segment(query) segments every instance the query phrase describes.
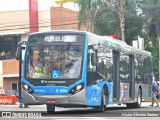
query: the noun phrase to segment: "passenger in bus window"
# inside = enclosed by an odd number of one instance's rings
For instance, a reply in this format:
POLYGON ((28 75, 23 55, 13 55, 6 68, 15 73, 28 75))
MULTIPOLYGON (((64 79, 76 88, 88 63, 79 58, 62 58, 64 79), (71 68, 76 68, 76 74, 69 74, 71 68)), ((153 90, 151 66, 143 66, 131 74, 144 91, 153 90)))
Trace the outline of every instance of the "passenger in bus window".
POLYGON ((4 50, 3 50, 1 54, 2 60, 5 60, 6 58, 6 54, 4 50))

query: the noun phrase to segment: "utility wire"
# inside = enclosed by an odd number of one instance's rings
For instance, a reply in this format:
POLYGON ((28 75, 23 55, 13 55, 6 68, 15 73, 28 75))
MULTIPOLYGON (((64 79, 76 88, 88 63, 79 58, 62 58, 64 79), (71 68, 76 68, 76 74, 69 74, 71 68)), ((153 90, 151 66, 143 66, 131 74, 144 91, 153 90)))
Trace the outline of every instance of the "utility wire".
POLYGON ((67 21, 65 22, 69 22, 71 20, 78 20, 78 18, 74 18, 72 19, 60 20, 54 21, 50 21, 37 23, 30 24, 26 23, 27 24, 22 24, 12 25, 0 26, 0 28, 9 27, 14 27, 27 26, 33 26, 39 24, 37 25, 44 24, 50 24, 48 23, 53 24, 54 24, 61 21, 63 22, 67 21))
MULTIPOLYGON (((78 25, 77 21, 76 23, 63 24, 57 25, 49 25, 37 26, 31 27, 32 28, 41 28, 48 27, 57 26, 61 26, 72 25, 77 24, 78 25)), ((1 31, 15 30, 24 29, 29 29, 30 27, 18 27, 20 28, 12 29, 6 29, 0 30, 1 31)), ((77 28, 78 28, 78 27, 77 26, 77 28)))
MULTIPOLYGON (((79 19, 77 17, 73 18, 73 17, 70 19, 66 19, 68 18, 61 20, 47 21, 48 22, 44 21, 46 22, 41 22, 41 20, 38 24, 39 25, 44 24, 48 24, 48 23, 52 24, 56 24, 58 22, 63 22, 61 21, 66 22, 68 22, 72 20, 78 20, 79 22, 79 19)), ((32 24, 27 24, 29 23, 25 24, 22 24, 12 25, 0 26, 0 28, 11 27, 19 27, 24 26, 22 27, 26 26, 30 26, 28 25, 32 26, 37 25, 37 24, 38 23, 32 24)), ((111 19, 110 23, 111 22, 115 22, 119 20, 115 19, 111 19)), ((97 20, 100 21, 95 23, 97 23, 106 22, 103 20, 97 20)), ((125 21, 129 23, 130 22, 130 23, 134 21, 127 21, 125 21)), ((133 22, 136 23, 143 23, 141 22, 133 22)), ((48 18, 48 20, 49 20, 49 19, 48 18)), ((4 24, 3 23, 3 25, 4 25, 4 24)))
MULTIPOLYGON (((79 19, 78 18, 78 16, 74 16, 70 17, 64 17, 59 19, 61 20, 52 20, 56 22, 57 21, 62 21, 69 20, 75 18, 79 19)), ((29 21, 25 21, 21 22, 15 22, 5 23, 1 23, 0 25, 2 25, 7 24, 8 25, 13 24, 17 23, 15 24, 19 23, 17 24, 24 23, 29 23, 29 21)), ((43 20, 42 20, 39 22, 44 21, 50 21, 50 19, 45 19, 43 20)))
MULTIPOLYGON (((76 23, 78 29, 78 26, 79 22, 74 22, 72 23, 58 24, 44 25, 43 24, 40 26, 36 26, 30 28, 37 28, 51 27, 64 26, 71 25, 75 25, 76 23)), ((21 26, 17 28, 10 28, 4 29, 0 29, 0 31, 4 31, 13 30, 25 29, 29 29, 30 27, 25 27, 21 26)), ((100 21, 96 23, 101 23, 101 21, 100 21)), ((132 22, 134 21, 129 21, 132 22)), ((139 23, 140 23, 140 22, 139 21, 139 23)))

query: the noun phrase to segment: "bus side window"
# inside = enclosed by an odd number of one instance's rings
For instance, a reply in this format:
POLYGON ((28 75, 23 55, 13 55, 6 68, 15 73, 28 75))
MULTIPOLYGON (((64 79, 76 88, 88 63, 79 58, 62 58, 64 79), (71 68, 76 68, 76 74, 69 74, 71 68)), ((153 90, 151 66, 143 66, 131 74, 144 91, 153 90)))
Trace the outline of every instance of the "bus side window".
POLYGON ((135 58, 135 79, 136 81, 140 81, 141 79, 140 70, 140 66, 141 68, 140 63, 138 57, 140 56, 136 55, 135 58))
POLYGON ((87 59, 87 85, 89 85, 98 79, 99 79, 98 74, 96 70, 97 68, 96 69, 97 66, 92 65, 91 61, 92 57, 91 59, 91 54, 95 53, 95 51, 91 48, 92 49, 88 49, 88 53, 87 56, 88 54, 87 59))
POLYGON ((142 56, 138 57, 138 66, 140 77, 139 81, 142 82, 144 82, 144 76, 145 72, 144 65, 144 56, 140 55, 142 56))
POLYGON ((150 62, 150 58, 148 57, 147 56, 144 60, 144 77, 145 75, 144 79, 145 83, 151 83, 152 79, 151 66, 150 62))
POLYGON ((97 63, 98 61, 97 70, 102 76, 103 74, 104 78, 104 79, 108 80, 112 80, 113 78, 113 60, 112 49, 111 49, 107 47, 103 48, 103 46, 98 52, 98 59, 97 63))
POLYGON ((123 80, 129 80, 129 55, 125 54, 126 53, 121 53, 120 58, 120 79, 123 80))
POLYGON ((87 60, 88 58, 87 63, 87 67, 88 71, 96 71, 97 67, 96 69, 97 66, 92 65, 91 61, 92 57, 91 59, 91 54, 95 52, 95 50, 94 52, 91 48, 90 50, 89 48, 88 53, 87 60))

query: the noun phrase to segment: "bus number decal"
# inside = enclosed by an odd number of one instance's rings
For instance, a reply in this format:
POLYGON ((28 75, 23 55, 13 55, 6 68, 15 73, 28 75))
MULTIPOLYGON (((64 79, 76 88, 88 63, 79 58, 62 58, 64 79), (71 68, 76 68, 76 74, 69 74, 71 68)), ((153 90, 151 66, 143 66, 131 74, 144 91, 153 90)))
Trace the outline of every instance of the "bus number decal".
POLYGON ((67 93, 68 92, 67 89, 56 89, 56 93, 60 93, 58 92, 63 93, 67 93))

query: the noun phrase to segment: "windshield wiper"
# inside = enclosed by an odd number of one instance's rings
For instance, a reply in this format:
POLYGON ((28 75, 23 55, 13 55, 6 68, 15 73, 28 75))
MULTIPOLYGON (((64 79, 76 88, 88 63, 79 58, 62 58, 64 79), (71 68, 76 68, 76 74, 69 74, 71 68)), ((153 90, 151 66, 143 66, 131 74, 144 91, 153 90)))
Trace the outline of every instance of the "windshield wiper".
POLYGON ((61 51, 61 56, 58 58, 61 59, 63 55, 63 52, 68 50, 70 47, 71 43, 68 43, 68 45, 63 47, 63 49, 61 51))
POLYGON ((69 49, 69 48, 71 44, 72 43, 68 43, 68 45, 63 47, 63 50, 60 52, 63 52, 65 50, 69 49))

